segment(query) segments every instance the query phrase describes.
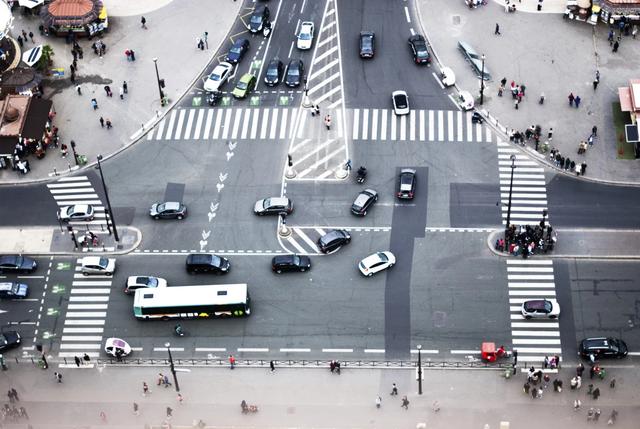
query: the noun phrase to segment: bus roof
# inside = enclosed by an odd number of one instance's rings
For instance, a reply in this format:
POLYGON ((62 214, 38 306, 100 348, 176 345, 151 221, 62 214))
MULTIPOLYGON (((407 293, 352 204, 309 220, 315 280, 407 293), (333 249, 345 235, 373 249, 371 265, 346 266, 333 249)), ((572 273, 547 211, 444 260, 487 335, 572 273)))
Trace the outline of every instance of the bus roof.
POLYGON ((165 288, 158 288, 150 289, 144 288, 136 290, 134 300, 134 307, 156 307, 175 306, 201 304, 217 304, 221 305, 243 303, 247 302, 247 284, 226 284, 224 285, 173 286, 165 288))

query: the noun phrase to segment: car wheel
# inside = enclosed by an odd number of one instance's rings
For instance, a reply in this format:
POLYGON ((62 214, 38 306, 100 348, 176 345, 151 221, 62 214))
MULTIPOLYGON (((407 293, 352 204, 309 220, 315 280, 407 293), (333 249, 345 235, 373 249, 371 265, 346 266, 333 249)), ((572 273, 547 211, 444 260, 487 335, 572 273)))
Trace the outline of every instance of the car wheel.
POLYGON ((367 215, 367 211, 364 211, 362 215, 365 216, 367 215))
POLYGON ((104 273, 108 276, 112 276, 113 275, 112 271, 111 273, 104 273))
POLYGON ((555 319, 558 317, 554 315, 549 317, 551 319, 555 319))
POLYGON ((177 218, 178 220, 182 220, 183 219, 183 215, 178 215, 177 218))
POLYGON ((391 264, 390 264, 388 268, 392 268, 395 264, 393 263, 391 264))
POLYGON ((300 271, 302 272, 306 272, 306 268, 301 268, 300 271))
POLYGON ((279 269, 277 270, 276 271, 277 274, 281 274, 282 272, 283 271, 279 269))
POLYGON ((86 272, 81 273, 85 276, 88 276, 90 274, 86 272))
POLYGON ((533 318, 532 317, 528 315, 524 317, 526 318, 525 319, 529 320, 533 318))
POLYGON ((159 220, 160 218, 160 217, 156 215, 155 217, 154 215, 154 218, 155 220, 159 220))
POLYGON ((371 272, 367 274, 367 277, 370 277, 374 274, 372 273, 371 272))

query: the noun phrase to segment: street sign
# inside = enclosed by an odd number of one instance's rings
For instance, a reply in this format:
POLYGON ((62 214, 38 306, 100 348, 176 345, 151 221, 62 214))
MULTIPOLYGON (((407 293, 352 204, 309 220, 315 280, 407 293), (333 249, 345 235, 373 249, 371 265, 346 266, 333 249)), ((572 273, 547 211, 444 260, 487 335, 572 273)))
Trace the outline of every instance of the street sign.
POLYGON ((192 102, 192 107, 200 107, 202 104, 202 97, 200 96, 195 96, 197 97, 193 97, 192 102))
POLYGON ((71 268, 71 264, 68 262, 58 262, 56 266, 56 269, 59 270, 68 270, 71 268))
POLYGON ((640 141, 639 136, 638 126, 635 124, 626 124, 625 127, 625 131, 626 141, 629 143, 639 142, 640 141))

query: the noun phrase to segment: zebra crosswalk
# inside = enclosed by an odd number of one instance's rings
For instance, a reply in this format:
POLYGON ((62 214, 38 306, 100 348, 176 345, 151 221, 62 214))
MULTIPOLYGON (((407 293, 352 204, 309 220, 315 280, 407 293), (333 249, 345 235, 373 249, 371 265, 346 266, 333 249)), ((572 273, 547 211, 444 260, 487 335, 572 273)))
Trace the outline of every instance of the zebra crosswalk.
POLYGON ((102 346, 104 329, 110 292, 112 284, 112 276, 97 276, 85 277, 81 272, 81 258, 77 258, 76 265, 67 310, 64 316, 64 325, 60 345, 59 358, 65 358, 82 357, 85 353, 91 357, 98 357, 102 346))
POLYGON ((521 313, 521 306, 524 301, 534 299, 556 299, 553 260, 531 259, 510 259, 506 260, 512 337, 513 348, 518 351, 520 362, 532 362, 543 361, 545 356, 560 356, 562 352, 558 319, 537 319, 525 320, 521 313))
POLYGON ((70 221, 69 225, 88 225, 103 226, 107 224, 105 208, 101 200, 87 176, 74 176, 72 177, 64 177, 53 183, 46 186, 59 207, 68 206, 78 204, 88 204, 93 206, 94 210, 94 219, 88 222, 82 221, 70 221))
POLYGON ((508 210, 511 169, 511 156, 515 154, 515 168, 513 172, 513 182, 511 202, 511 214, 510 223, 516 225, 532 225, 539 224, 543 216, 543 210, 547 210, 547 198, 544 168, 517 149, 505 142, 498 140, 498 149, 499 179, 500 187, 500 196, 502 204, 502 223, 506 224, 508 210))
POLYGON ((308 228, 292 227, 292 234, 284 239, 286 248, 293 253, 301 254, 305 255, 321 253, 317 245, 317 242, 320 237, 325 235, 328 231, 318 227, 308 228))

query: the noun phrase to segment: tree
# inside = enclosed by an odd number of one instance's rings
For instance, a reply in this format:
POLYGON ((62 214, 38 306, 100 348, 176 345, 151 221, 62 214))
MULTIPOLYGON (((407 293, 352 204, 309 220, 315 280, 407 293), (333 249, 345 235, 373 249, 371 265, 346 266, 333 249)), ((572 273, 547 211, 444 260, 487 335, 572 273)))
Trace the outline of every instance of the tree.
POLYGON ((41 57, 38 61, 36 68, 41 71, 46 71, 53 64, 52 57, 54 56, 54 52, 51 46, 47 44, 42 47, 42 53, 41 57))

